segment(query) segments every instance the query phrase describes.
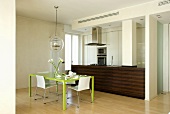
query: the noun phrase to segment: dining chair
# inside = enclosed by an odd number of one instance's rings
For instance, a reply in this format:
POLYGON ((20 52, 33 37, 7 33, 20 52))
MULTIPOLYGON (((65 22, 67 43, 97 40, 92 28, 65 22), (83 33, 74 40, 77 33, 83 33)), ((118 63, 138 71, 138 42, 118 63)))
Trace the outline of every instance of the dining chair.
MULTIPOLYGON (((45 100, 46 96, 46 91, 48 88, 50 93, 50 88, 59 86, 56 84, 58 83, 50 83, 50 81, 43 78, 45 77, 38 75, 36 75, 37 83, 36 87, 35 92, 34 98, 36 101, 37 99, 36 97, 35 99, 36 95, 38 95, 40 94, 37 94, 37 91, 38 88, 42 88, 44 91, 43 95, 44 94, 45 95, 41 96, 43 97, 43 101, 45 105, 46 104, 45 100)), ((56 92, 55 91, 55 93, 56 93, 56 92)))
POLYGON ((73 90, 77 91, 77 96, 78 100, 77 98, 78 102, 78 107, 77 105, 78 109, 80 105, 79 104, 80 99, 79 101, 80 93, 80 91, 86 90, 90 90, 90 94, 91 93, 90 86, 90 76, 86 76, 88 77, 80 77, 78 85, 73 87, 71 86, 70 88, 73 90))

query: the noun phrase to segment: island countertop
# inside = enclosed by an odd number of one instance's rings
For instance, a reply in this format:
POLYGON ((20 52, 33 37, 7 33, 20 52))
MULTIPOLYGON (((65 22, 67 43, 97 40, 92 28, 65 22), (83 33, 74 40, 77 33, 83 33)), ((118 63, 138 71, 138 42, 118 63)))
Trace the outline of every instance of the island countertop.
POLYGON ((92 75, 94 76, 94 80, 95 90, 105 92, 121 95, 143 99, 145 98, 145 68, 130 67, 118 66, 102 66, 84 65, 72 65, 72 71, 77 73, 78 74, 83 74, 92 75))

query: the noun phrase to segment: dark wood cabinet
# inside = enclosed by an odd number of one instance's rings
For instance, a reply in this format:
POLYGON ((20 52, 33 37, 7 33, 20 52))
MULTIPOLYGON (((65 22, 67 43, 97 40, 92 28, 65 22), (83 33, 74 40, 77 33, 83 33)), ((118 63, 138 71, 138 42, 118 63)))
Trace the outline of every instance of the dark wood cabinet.
POLYGON ((95 66, 77 65, 72 65, 72 71, 77 73, 78 74, 90 75, 94 76, 94 86, 95 90, 105 92, 121 95, 138 98, 143 99, 145 98, 145 70, 144 68, 130 67, 119 67, 101 66, 95 66))

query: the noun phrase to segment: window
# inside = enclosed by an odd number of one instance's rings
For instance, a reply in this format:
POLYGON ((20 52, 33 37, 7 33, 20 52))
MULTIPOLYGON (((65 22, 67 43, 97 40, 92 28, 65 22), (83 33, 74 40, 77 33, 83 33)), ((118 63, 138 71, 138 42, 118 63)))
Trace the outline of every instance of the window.
POLYGON ((66 34, 65 35, 65 70, 71 70, 71 64, 74 65, 78 65, 79 57, 79 39, 78 35, 66 34))
POLYGON ((78 48, 79 50, 78 43, 78 36, 77 35, 73 35, 72 40, 72 64, 74 65, 78 65, 78 50, 79 52, 78 48))

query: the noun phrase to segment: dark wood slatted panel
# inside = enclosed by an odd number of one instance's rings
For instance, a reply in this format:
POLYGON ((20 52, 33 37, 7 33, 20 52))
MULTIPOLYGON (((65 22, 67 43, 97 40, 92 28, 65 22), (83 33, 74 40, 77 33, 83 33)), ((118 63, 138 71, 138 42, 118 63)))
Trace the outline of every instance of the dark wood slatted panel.
POLYGON ((72 71, 77 73, 78 74, 91 75, 95 77, 94 81, 95 89, 95 90, 100 91, 112 93, 122 95, 127 96, 144 99, 145 97, 145 70, 144 68, 128 67, 117 67, 99 66, 94 66, 76 65, 72 65, 72 71))

